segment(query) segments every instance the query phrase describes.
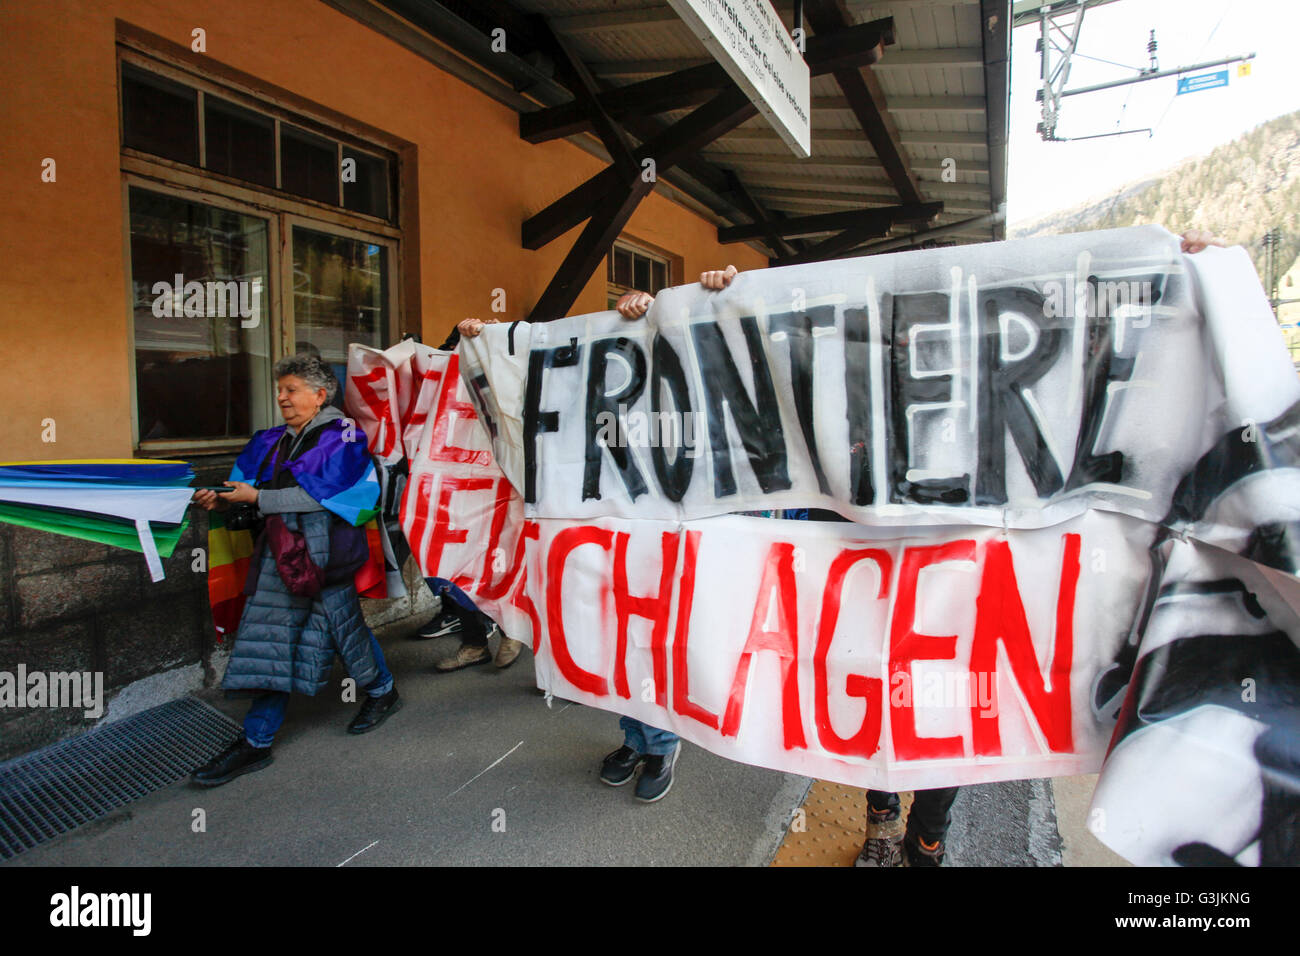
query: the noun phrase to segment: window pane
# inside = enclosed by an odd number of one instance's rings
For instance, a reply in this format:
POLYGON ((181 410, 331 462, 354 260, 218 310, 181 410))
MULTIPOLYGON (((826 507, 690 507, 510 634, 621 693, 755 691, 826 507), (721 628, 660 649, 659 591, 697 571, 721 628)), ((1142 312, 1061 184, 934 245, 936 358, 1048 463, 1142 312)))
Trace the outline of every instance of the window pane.
POLYGON ((269 335, 268 228, 266 220, 179 198, 133 188, 129 192, 130 242, 138 420, 140 441, 243 437, 266 425, 270 391, 269 335))
POLYGON ((345 381, 348 344, 354 342, 379 348, 385 347, 387 323, 387 275, 386 248, 380 245, 296 227, 293 231, 293 303, 296 352, 315 350, 335 371, 341 384, 345 381))
POLYGON ((665 264, 660 262, 652 262, 652 284, 651 293, 656 295, 668 285, 667 276, 667 270, 665 264))
POLYGON ((651 285, 650 274, 650 261, 639 255, 634 257, 634 282, 632 283, 635 289, 642 291, 648 291, 651 285))
POLYGON ((281 124, 281 188, 286 192, 338 206, 338 163, 335 144, 330 141, 295 128, 281 124))
POLYGON ((205 96, 205 113, 206 165, 212 171, 270 187, 275 186, 274 157, 274 125, 272 119, 209 96, 205 96))
POLYGON ((387 219, 389 215, 388 192, 388 163, 382 159, 352 150, 344 145, 343 150, 344 163, 343 192, 345 208, 387 219), (350 169, 349 160, 355 161, 355 169, 350 169), (353 174, 356 180, 350 183, 353 174))
POLYGON ((124 64, 122 71, 123 141, 126 146, 192 165, 199 165, 197 92, 124 64))
POLYGON ((628 287, 632 287, 632 254, 627 249, 617 248, 614 250, 615 264, 615 273, 614 280, 616 284, 628 287))

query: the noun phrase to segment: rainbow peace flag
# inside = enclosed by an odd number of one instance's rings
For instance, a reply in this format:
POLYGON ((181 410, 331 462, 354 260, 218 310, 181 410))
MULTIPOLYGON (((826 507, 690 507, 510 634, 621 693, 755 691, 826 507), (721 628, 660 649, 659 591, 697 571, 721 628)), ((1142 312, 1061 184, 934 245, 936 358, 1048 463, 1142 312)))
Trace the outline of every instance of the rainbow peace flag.
MULTIPOLYGON (((226 527, 223 512, 215 510, 209 512, 208 551, 208 592, 214 627, 220 638, 236 633, 246 600, 244 592, 255 544, 251 532, 244 530, 233 531, 226 527)), ((367 563, 355 572, 353 581, 359 596, 381 600, 390 596, 386 572, 385 553, 378 521, 373 519, 364 524, 369 552, 367 563)))
POLYGON ((188 522, 187 510, 192 496, 193 469, 184 461, 131 459, 0 462, 0 521, 141 552, 145 557, 153 581, 163 579, 162 558, 171 556, 188 522))

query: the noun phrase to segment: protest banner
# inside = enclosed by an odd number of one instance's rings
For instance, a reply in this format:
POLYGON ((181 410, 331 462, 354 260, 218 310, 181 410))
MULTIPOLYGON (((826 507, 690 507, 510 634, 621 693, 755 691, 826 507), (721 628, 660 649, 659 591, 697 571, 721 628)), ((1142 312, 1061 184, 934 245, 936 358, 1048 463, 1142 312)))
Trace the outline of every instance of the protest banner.
POLYGON ((1249 261, 1240 249, 1181 256, 1176 238, 1155 227, 848 260, 742 274, 721 294, 687 286, 662 292, 645 318, 631 323, 612 313, 488 327, 453 356, 407 342, 385 352, 353 347, 347 403, 378 454, 410 463, 401 521, 423 573, 453 579, 513 636, 533 644, 539 685, 559 696, 639 718, 732 759, 876 789, 915 789, 1103 770, 1089 824, 1101 839, 1136 863, 1293 860, 1300 803, 1300 588, 1295 580, 1300 512, 1300 386, 1249 261), (823 508, 848 521, 777 521, 733 515, 754 508, 823 508))

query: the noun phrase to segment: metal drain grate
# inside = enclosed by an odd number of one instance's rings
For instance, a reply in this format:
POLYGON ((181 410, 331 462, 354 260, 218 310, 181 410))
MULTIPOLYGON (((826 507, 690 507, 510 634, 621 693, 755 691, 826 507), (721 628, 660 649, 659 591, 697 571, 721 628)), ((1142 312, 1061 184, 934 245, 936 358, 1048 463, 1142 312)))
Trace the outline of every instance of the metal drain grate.
POLYGON ((177 781, 221 752, 239 734, 240 724, 196 698, 184 697, 0 764, 0 858, 8 859, 54 837, 103 816, 117 808, 177 781))

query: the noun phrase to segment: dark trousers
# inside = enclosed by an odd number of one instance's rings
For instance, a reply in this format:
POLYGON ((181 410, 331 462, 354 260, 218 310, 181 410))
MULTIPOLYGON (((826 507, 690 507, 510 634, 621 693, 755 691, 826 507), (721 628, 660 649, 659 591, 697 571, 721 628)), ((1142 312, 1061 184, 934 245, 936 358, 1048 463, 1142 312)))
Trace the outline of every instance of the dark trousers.
MULTIPOLYGON (((960 788, 949 788, 916 790, 906 825, 906 830, 930 843, 943 840, 951 822, 950 809, 960 788)), ((898 793, 868 790, 868 804, 871 809, 880 812, 890 810, 897 811, 901 808, 898 793)))
POLYGON ((473 647, 488 647, 488 634, 493 621, 479 610, 470 611, 452 601, 444 601, 444 608, 455 613, 459 618, 462 625, 461 640, 462 645, 473 647))

